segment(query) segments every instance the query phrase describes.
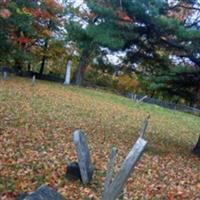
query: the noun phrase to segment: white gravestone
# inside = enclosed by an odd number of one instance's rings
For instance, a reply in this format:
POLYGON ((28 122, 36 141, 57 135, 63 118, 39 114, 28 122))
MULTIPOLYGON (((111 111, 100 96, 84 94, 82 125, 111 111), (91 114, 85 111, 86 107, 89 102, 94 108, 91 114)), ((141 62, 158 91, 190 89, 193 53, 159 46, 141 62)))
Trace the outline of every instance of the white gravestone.
POLYGON ((69 85, 70 84, 71 74, 71 68, 72 62, 73 61, 69 60, 66 67, 66 71, 64 85, 69 85))

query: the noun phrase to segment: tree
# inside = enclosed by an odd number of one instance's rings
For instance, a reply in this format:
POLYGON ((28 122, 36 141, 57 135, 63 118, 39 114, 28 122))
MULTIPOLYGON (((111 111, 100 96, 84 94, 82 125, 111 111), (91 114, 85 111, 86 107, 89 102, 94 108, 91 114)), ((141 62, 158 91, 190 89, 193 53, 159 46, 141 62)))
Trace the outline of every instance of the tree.
POLYGON ((1 25, 0 34, 0 39, 2 46, 1 44, 0 51, 0 62, 2 63, 11 62, 15 61, 16 64, 23 61, 23 60, 27 60, 31 58, 28 50, 36 32, 33 26, 32 25, 32 16, 28 15, 22 11, 24 7, 30 8, 34 8, 36 5, 32 1, 28 1, 20 0, 15 2, 11 1, 4 1, 0 3, 1 14, 0 17, 0 27, 1 25))
MULTIPOLYGON (((194 80, 199 79, 200 65, 199 48, 200 32, 197 27, 199 26, 198 20, 199 18, 194 21, 191 16, 193 9, 199 10, 198 8, 188 1, 180 1, 173 6, 161 0, 155 0, 130 1, 126 0, 122 1, 110 0, 98 1, 92 1, 88 0, 87 3, 91 13, 98 19, 93 29, 102 32, 98 28, 102 27, 103 32, 109 36, 113 35, 115 33, 117 34, 115 45, 120 45, 114 49, 122 50, 126 50, 127 54, 127 58, 126 62, 130 64, 130 68, 137 73, 148 88, 150 93, 159 92, 165 95, 169 95, 179 96, 186 99, 191 104, 193 104, 192 100, 196 95, 195 102, 198 102, 196 92, 199 88, 198 80, 192 83, 194 84, 188 84, 188 81, 185 81, 183 77, 187 77, 193 74, 194 80)), ((102 40, 101 36, 94 31, 95 40, 102 40)), ((107 46, 107 40, 104 39, 101 44, 107 46)), ((112 37, 108 37, 108 41, 112 42, 112 37)))
POLYGON ((0 33, 0 39, 3 45, 0 48, 0 58, 1 62, 9 62, 14 63, 15 67, 19 69, 23 68, 24 63, 28 63, 28 69, 30 70, 31 63, 33 60, 37 60, 41 57, 42 62, 41 63, 40 74, 42 74, 44 69, 46 58, 47 60, 47 50, 49 46, 48 43, 52 40, 58 40, 58 33, 60 33, 61 21, 63 14, 63 10, 61 5, 54 0, 32 1, 19 0, 17 1, 8 1, 10 0, 0 3, 0 24, 1 28, 0 33))
MULTIPOLYGON (((94 56, 101 50, 100 47, 106 47, 110 49, 115 50, 122 49, 124 45, 124 40, 121 34, 126 32, 128 30, 122 30, 112 24, 112 19, 109 21, 110 16, 115 16, 115 14, 112 10, 108 10, 104 13, 107 20, 105 23, 101 23, 101 19, 95 12, 89 12, 91 13, 85 12, 81 13, 73 8, 71 16, 75 16, 70 18, 69 19, 69 23, 66 24, 66 28, 68 33, 68 40, 71 40, 75 42, 80 52, 80 59, 79 63, 77 67, 76 77, 76 81, 75 81, 77 85, 81 85, 83 80, 85 70, 87 66, 91 61, 94 56), (77 23, 77 17, 80 19, 77 23)), ((121 18, 124 17, 122 12, 121 18)))
MULTIPOLYGON (((95 1, 87 0, 87 4, 92 15, 98 19, 97 23, 93 25, 92 30, 98 30, 101 34, 101 31, 109 36, 108 40, 112 41, 111 36, 115 32, 119 41, 115 41, 118 46, 116 49, 126 50, 127 54, 127 62, 132 70, 135 71, 146 85, 149 90, 155 91, 160 93, 185 98, 192 105, 200 100, 199 97, 200 86, 199 82, 200 78, 200 50, 199 46, 200 40, 200 32, 199 28, 200 22, 200 10, 199 3, 195 1, 179 1, 174 5, 167 4, 167 1, 157 0, 143 0, 139 1, 133 0, 132 1, 128 0, 121 1, 117 0, 97 0, 95 1), (105 27, 102 29, 97 29, 100 27, 105 27)), ((101 41, 101 44, 107 46, 106 38, 103 42, 100 34, 94 31, 93 38, 96 41, 101 41)), ((196 146, 199 147, 199 141, 196 146)), ((92 33, 90 30, 90 36, 92 33)))

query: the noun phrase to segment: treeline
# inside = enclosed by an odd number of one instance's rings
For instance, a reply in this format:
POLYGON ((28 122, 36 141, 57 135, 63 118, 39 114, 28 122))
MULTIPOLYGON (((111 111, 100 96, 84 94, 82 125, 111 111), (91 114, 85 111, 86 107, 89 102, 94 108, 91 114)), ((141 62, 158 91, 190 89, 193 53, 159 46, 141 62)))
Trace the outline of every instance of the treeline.
POLYGON ((30 1, 22 0, 5 0, 0 2, 0 64, 12 67, 20 70, 35 71, 42 75, 44 73, 57 75, 63 77, 65 72, 66 64, 72 60, 72 80, 78 85, 83 84, 85 80, 102 86, 114 88, 121 91, 129 91, 147 94, 152 97, 170 100, 176 103, 183 103, 192 106, 200 107, 200 50, 199 46, 200 42, 200 7, 198 1, 175 1, 151 0, 132 1, 128 0, 86 0, 78 6, 76 1, 64 1, 61 3, 55 0, 34 0, 30 1), (120 52, 125 52, 120 64, 110 63, 107 57, 108 53, 120 52))

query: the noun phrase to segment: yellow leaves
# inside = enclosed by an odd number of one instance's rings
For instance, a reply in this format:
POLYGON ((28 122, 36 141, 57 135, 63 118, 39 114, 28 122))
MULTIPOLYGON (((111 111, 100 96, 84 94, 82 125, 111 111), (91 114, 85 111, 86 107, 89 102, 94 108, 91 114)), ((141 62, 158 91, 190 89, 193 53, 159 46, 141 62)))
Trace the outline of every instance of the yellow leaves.
POLYGON ((139 83, 135 78, 131 77, 128 75, 123 75, 118 78, 117 89, 120 91, 137 91, 139 84, 139 83))
POLYGON ((45 29, 41 31, 40 34, 40 35, 45 37, 49 37, 53 34, 52 33, 50 30, 46 29, 45 29))

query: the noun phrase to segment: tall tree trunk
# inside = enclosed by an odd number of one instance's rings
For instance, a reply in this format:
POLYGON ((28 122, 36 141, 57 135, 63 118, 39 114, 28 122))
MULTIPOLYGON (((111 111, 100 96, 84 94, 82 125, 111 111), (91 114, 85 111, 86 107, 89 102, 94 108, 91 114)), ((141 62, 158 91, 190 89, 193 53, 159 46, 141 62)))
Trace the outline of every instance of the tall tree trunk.
POLYGON ((81 85, 82 85, 83 80, 85 71, 89 60, 89 53, 90 55, 89 51, 91 50, 86 49, 88 50, 84 50, 82 53, 79 63, 77 67, 76 75, 76 79, 75 81, 76 85, 80 86, 81 85))
POLYGON ((40 77, 43 73, 46 59, 46 58, 45 54, 42 58, 42 61, 39 73, 40 75, 40 77))
MULTIPOLYGON (((40 77, 42 75, 44 70, 45 64, 47 57, 44 55, 43 55, 42 60, 42 61, 39 73, 40 77)), ((45 40, 44 49, 44 54, 46 53, 48 45, 48 39, 45 40)))
POLYGON ((192 153, 200 157, 200 134, 196 145, 192 151, 192 153))
POLYGON ((28 66, 28 72, 32 71, 31 70, 31 63, 29 61, 28 66))

